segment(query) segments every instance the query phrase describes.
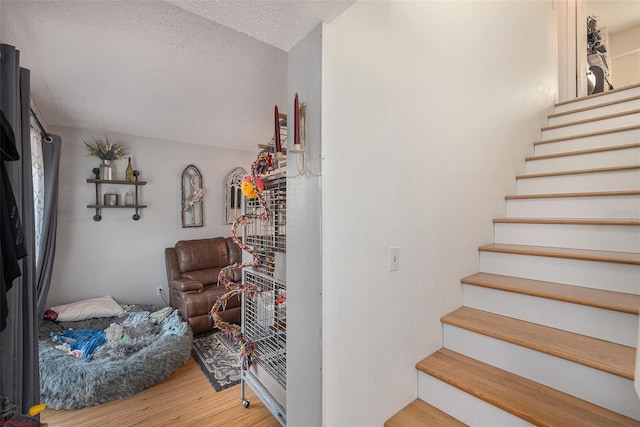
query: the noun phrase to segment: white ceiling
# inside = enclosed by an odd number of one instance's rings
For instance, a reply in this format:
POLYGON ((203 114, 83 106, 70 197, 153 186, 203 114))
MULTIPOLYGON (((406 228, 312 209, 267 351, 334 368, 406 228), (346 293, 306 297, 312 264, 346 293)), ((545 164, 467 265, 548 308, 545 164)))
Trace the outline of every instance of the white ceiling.
MULTIPOLYGON (((353 4, 354 0, 77 0, 52 0, 28 1, 0 0, 0 41, 16 46, 21 52, 21 65, 31 70, 31 93, 46 124, 232 148, 255 150, 256 144, 269 142, 273 131, 273 105, 285 112, 291 103, 286 97, 287 51, 322 21, 329 22, 353 4)), ((611 33, 640 23, 640 0, 588 1, 588 8, 611 33)))
POLYGON ((608 27, 607 28, 609 34, 615 33, 631 27, 640 25, 640 0, 587 0, 587 14, 597 16, 598 26, 608 27))
POLYGON ((246 0, 240 1, 138 0, 122 1, 16 1, 0 0, 0 40, 21 50, 21 65, 31 70, 31 93, 46 124, 232 148, 255 150, 256 144, 268 142, 272 134, 274 104, 285 112, 289 103, 286 97, 287 51, 322 21, 329 22, 351 5, 353 1, 246 0))
POLYGON ((170 3, 203 17, 226 26, 283 50, 288 51, 320 22, 330 22, 356 1, 354 0, 233 0, 211 1, 203 0, 165 0, 170 3))

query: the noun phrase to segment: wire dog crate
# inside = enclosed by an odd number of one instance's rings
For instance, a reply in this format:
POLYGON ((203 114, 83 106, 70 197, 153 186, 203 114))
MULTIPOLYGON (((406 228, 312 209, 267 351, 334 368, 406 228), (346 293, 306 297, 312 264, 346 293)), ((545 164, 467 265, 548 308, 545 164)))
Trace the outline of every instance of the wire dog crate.
MULTIPOLYGON (((276 176, 265 178, 265 189, 263 193, 266 204, 271 214, 268 221, 257 219, 249 220, 245 229, 245 243, 252 247, 254 251, 261 255, 261 263, 255 269, 272 277, 276 268, 276 253, 282 254, 286 253, 286 179, 281 173, 276 176)), ((261 214, 261 208, 259 199, 247 199, 245 210, 249 214, 261 214)))
MULTIPOLYGON (((261 218, 248 219, 244 231, 244 240, 260 257, 260 264, 243 270, 243 281, 245 285, 253 285, 258 289, 252 299, 243 294, 242 315, 242 328, 244 336, 254 343, 254 362, 250 369, 243 372, 241 385, 242 403, 246 408, 250 403, 245 399, 244 386, 245 382, 249 384, 282 425, 286 425, 286 260, 286 177, 282 174, 274 174, 263 179, 265 186, 263 195, 270 213, 268 221, 261 218)), ((261 215, 263 209, 259 199, 247 199, 245 203, 245 214, 261 215)))
POLYGON ((245 335, 253 340, 255 347, 255 354, 258 361, 280 386, 286 389, 286 304, 281 297, 285 295, 286 291, 285 285, 273 279, 249 272, 245 275, 247 283, 253 283, 260 287, 261 291, 255 295, 253 299, 246 299, 245 310, 245 335))

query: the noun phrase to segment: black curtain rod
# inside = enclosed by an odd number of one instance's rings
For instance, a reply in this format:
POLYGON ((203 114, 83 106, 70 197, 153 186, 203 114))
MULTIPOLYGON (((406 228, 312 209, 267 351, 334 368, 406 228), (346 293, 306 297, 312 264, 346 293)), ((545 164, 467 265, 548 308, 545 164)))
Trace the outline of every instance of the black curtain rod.
POLYGON ((46 143, 50 143, 53 142, 53 139, 44 128, 42 124, 36 114, 30 106, 30 111, 31 115, 35 118, 37 124, 40 129, 42 134, 43 134, 43 139, 46 143))

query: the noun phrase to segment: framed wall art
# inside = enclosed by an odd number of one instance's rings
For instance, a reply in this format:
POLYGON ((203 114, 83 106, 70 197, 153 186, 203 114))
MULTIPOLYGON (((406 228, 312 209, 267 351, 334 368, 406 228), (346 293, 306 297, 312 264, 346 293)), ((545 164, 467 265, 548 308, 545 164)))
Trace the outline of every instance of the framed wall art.
POLYGON ((241 186, 243 178, 247 175, 247 171, 241 167, 237 167, 227 174, 225 181, 225 200, 224 204, 225 208, 225 224, 232 224, 242 213, 242 197, 241 186))
POLYGON ((190 164, 183 171, 181 179, 182 207, 181 211, 182 215, 182 228, 198 227, 202 227, 204 224, 203 205, 204 201, 204 192, 202 175, 196 166, 190 164))

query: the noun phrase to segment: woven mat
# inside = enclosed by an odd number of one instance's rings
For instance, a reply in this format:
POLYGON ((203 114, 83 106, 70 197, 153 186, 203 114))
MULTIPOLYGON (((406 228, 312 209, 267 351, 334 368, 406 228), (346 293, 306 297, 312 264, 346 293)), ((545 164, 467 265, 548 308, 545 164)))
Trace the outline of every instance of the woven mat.
POLYGON ((239 383, 241 378, 241 367, 239 353, 239 347, 222 332, 216 330, 199 334, 193 337, 192 351, 192 355, 216 391, 220 391, 230 387, 239 383))

